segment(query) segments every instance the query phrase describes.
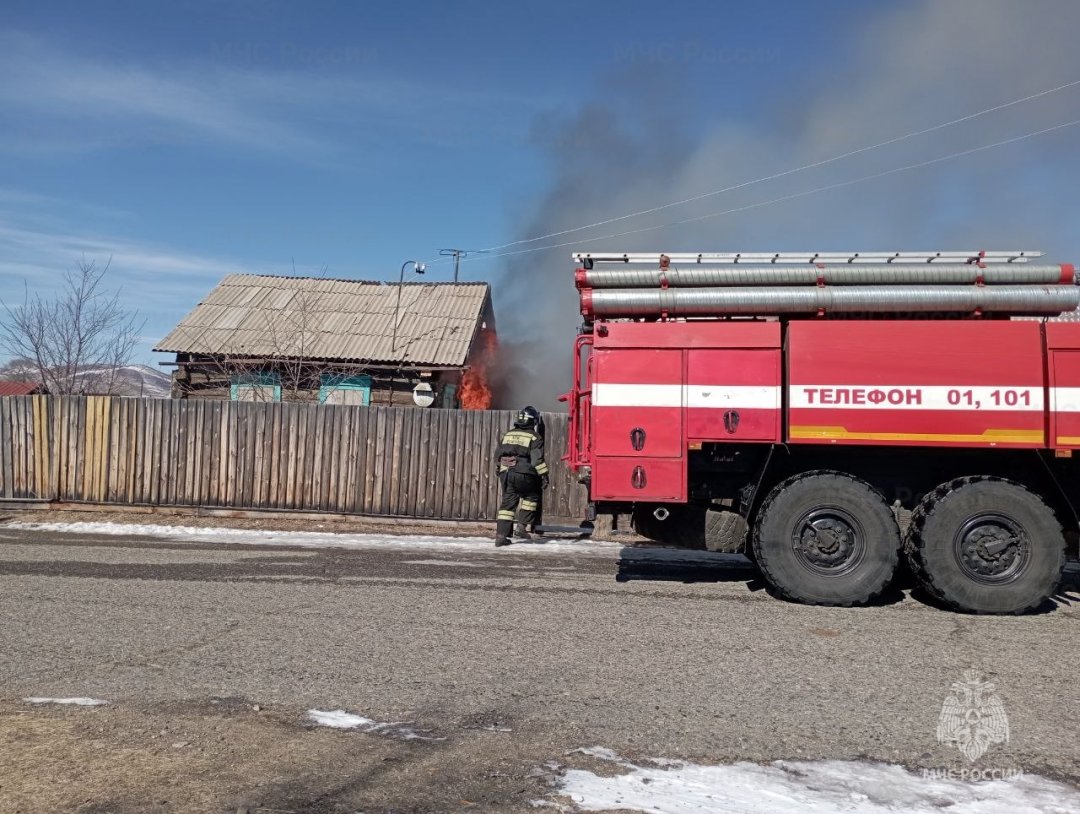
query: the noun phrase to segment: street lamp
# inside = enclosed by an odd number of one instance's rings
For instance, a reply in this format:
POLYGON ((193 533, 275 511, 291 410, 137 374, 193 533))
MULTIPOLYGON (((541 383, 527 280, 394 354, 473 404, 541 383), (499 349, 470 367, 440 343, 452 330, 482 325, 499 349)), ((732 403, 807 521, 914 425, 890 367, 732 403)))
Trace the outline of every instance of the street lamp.
POLYGON ((416 274, 420 275, 424 274, 426 267, 424 263, 414 260, 408 260, 402 264, 399 279, 399 286, 397 292, 392 338, 392 352, 396 350, 396 338, 401 301, 401 292, 403 284, 405 269, 411 264, 415 267, 414 269, 416 274))

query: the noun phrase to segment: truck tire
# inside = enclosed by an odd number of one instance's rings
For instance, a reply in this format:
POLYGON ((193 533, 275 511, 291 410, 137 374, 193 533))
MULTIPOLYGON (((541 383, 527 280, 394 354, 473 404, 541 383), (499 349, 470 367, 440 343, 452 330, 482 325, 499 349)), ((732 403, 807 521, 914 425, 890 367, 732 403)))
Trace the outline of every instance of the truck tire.
POLYGON ((1052 596, 1063 575, 1066 545, 1063 530, 1051 508, 1038 496, 1019 483, 992 477, 966 477, 942 485, 927 495, 915 510, 905 541, 905 553, 911 569, 921 586, 935 599, 958 610, 986 614, 1019 614, 1036 608, 1052 596))
POLYGON ((660 544, 688 548, 733 553, 745 550, 748 527, 746 520, 736 512, 689 505, 666 506, 670 514, 665 521, 657 520, 653 514, 654 506, 643 504, 635 507, 632 517, 633 526, 637 533, 660 544))
POLYGON ((848 606, 864 604, 882 592, 892 579, 899 560, 900 536, 895 517, 881 494, 866 482, 841 472, 819 470, 794 476, 776 486, 763 503, 754 527, 753 546, 754 558, 773 589, 784 598, 807 604, 848 606))
POLYGON ((733 511, 720 509, 707 509, 705 517, 704 542, 707 549, 714 552, 737 553, 742 552, 747 549, 746 542, 749 528, 746 519, 738 513, 733 511))

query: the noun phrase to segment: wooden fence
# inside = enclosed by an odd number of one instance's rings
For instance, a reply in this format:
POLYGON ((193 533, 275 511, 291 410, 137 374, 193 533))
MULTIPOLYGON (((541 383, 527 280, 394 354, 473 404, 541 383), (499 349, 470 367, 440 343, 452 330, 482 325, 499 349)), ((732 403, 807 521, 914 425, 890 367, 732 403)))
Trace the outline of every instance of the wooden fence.
MULTIPOLYGON (((212 507, 340 512, 379 516, 476 520, 494 519, 498 501, 498 483, 494 470, 495 449, 514 414, 503 411, 459 411, 395 407, 84 397, 29 396, 0 398, 0 498, 133 505, 212 507)), ((583 518, 587 496, 561 460, 565 450, 567 415, 545 414, 551 487, 545 495, 545 517, 583 518)))

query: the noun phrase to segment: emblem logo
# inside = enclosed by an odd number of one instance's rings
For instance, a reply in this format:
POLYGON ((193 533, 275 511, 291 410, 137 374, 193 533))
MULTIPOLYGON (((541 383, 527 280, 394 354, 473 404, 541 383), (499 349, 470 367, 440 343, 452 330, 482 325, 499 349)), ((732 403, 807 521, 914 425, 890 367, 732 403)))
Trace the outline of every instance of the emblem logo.
POLYGON ((995 693, 996 685, 985 679, 978 670, 970 669, 964 672, 963 680, 952 684, 951 691, 944 700, 938 722, 937 741, 943 744, 955 744, 959 750, 968 760, 973 762, 982 756, 992 744, 1009 743, 1009 722, 1003 703, 995 693))

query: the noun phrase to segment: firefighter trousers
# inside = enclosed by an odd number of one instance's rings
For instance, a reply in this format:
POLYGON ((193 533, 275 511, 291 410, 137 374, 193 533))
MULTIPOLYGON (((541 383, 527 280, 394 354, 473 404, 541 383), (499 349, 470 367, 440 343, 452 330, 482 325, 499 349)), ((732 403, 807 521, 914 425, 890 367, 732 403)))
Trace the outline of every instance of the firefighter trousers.
POLYGON ((497 537, 509 537, 512 533, 515 522, 526 527, 535 522, 541 493, 541 482, 538 476, 509 470, 499 474, 502 487, 502 496, 497 516, 497 537))

